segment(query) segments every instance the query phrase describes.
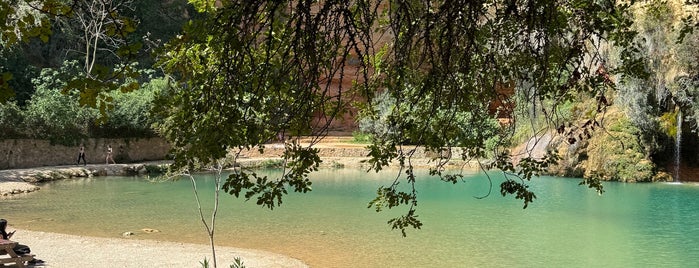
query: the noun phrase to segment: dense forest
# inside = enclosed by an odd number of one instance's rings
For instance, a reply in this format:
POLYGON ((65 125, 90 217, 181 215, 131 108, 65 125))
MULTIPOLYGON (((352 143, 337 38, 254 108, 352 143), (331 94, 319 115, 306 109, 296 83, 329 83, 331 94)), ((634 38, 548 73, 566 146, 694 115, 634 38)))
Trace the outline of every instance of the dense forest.
POLYGON ((156 49, 180 32, 194 10, 184 1, 147 2, 141 1, 76 1, 72 13, 55 15, 56 11, 45 10, 33 5, 38 3, 18 1, 3 1, 3 16, 7 15, 6 26, 19 33, 13 38, 21 38, 19 42, 8 37, 7 32, 3 36, 3 48, 0 54, 0 70, 3 74, 0 110, 0 134, 3 139, 14 138, 28 138, 47 139, 60 144, 75 145, 82 139, 90 137, 113 138, 148 137, 156 135, 154 124, 160 120, 151 111, 158 97, 167 93, 168 83, 165 75, 156 64, 156 49), (26 33, 15 28, 31 23, 37 25, 26 33), (123 52, 124 44, 139 48, 127 53, 123 52), (86 84, 91 82, 99 85, 91 90, 85 90, 86 84), (115 27, 132 27, 121 33, 117 33, 115 27), (42 31, 49 34, 38 36, 34 34, 42 31))
MULTIPOLYGON (((193 160, 208 165, 234 151, 259 147, 280 134, 322 137, 332 128, 331 121, 349 117, 357 120, 357 135, 369 137, 370 163, 376 171, 395 159, 405 164, 407 181, 415 183, 409 159, 416 145, 435 150, 458 147, 464 152, 439 159, 430 172, 456 184, 460 175, 441 174, 450 157, 482 160, 485 168, 496 168, 518 175, 502 184, 500 191, 528 202, 535 196, 526 189, 529 177, 544 172, 585 178, 583 183, 602 192, 599 180, 639 181, 672 180, 674 166, 697 166, 699 118, 699 40, 696 2, 679 0, 619 1, 361 1, 136 1, 17 1, 1 0, 0 5, 2 48, 0 52, 0 138, 44 138, 58 143, 73 144, 86 137, 165 137, 173 144, 177 167, 193 167, 193 160), (530 147, 515 149, 531 141, 548 144, 540 156, 530 147), (512 94, 502 94, 502 88, 512 88, 512 94)), ((284 192, 274 187, 291 186, 297 191, 309 190, 307 175, 320 160, 313 148, 293 144, 288 147, 289 168, 277 182, 258 179, 257 187, 247 175, 229 179, 223 187, 230 194, 252 196, 263 193, 258 202, 271 207, 284 192)), ((415 204, 415 191, 400 191, 394 185, 380 189, 375 205, 415 204)), ((407 216, 395 222, 399 228, 415 224, 411 209, 407 216)))

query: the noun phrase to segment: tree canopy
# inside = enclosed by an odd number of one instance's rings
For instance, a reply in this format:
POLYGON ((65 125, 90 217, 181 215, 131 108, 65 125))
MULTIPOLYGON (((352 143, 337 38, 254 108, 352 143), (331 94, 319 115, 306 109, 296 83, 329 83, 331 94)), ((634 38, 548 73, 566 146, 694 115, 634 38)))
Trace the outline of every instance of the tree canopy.
MULTIPOLYGON (((494 160, 483 167, 503 169, 506 180, 501 186, 501 194, 513 194, 527 205, 536 195, 528 190, 527 181, 547 166, 552 159, 525 158, 515 165, 503 146, 487 146, 488 136, 482 125, 495 117, 488 107, 490 101, 514 102, 510 97, 498 94, 497 87, 513 83, 524 95, 523 102, 550 104, 538 107, 553 127, 564 123, 557 115, 556 105, 575 98, 579 92, 597 96, 600 113, 606 105, 605 95, 611 86, 604 78, 609 73, 623 72, 630 74, 644 69, 633 52, 629 4, 610 1, 566 1, 544 0, 518 1, 254 1, 190 1, 204 17, 187 25, 183 34, 167 45, 163 65, 175 78, 179 87, 172 103, 172 115, 164 133, 177 147, 176 165, 186 166, 193 159, 208 163, 225 156, 228 151, 260 146, 280 132, 322 136, 328 127, 310 123, 315 112, 322 111, 331 117, 341 114, 350 104, 343 96, 356 94, 369 103, 362 111, 366 117, 378 120, 378 112, 372 101, 379 92, 394 100, 380 118, 390 131, 374 132, 370 152, 372 169, 379 171, 391 161, 399 161, 403 168, 394 183, 378 190, 378 197, 369 204, 377 209, 408 205, 407 214, 391 221, 394 228, 421 227, 415 213, 417 198, 411 156, 419 146, 434 150, 456 146, 465 148, 462 154, 455 156, 464 160, 487 157, 486 149, 493 150, 494 160), (606 69, 602 60, 605 48, 611 43, 622 48, 621 69, 606 69), (332 83, 333 79, 351 80, 354 86, 347 88, 341 83, 332 83), (396 187, 403 180, 414 186, 407 190, 396 187)), ((287 184, 299 192, 311 189, 307 173, 315 169, 319 161, 316 149, 292 144, 287 147, 285 173, 278 179, 254 178, 255 174, 232 174, 223 188, 233 195, 257 196, 258 202, 271 208, 280 203, 287 184)), ((436 161, 431 173, 455 184, 460 174, 442 174, 447 158, 436 161)), ((497 144, 503 145, 512 132, 506 124, 497 129, 497 144)))

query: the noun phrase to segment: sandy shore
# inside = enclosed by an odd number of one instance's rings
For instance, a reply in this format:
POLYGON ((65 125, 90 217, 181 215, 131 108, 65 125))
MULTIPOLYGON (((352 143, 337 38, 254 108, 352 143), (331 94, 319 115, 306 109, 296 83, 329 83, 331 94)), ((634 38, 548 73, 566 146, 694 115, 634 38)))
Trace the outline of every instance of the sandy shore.
MULTIPOLYGON (((13 240, 29 246, 38 259, 45 261, 43 265, 34 267, 120 267, 126 268, 157 267, 201 267, 200 263, 204 258, 211 259, 210 248, 206 245, 179 243, 148 240, 139 240, 131 238, 100 238, 21 230, 16 231, 13 240)), ((257 250, 226 247, 217 247, 217 257, 219 267, 227 267, 232 264, 235 257, 240 257, 247 267, 309 267, 301 261, 279 254, 257 250)), ((14 230, 11 225, 7 230, 14 230)))
POLYGON ((27 182, 19 181, 6 181, 0 178, 0 196, 12 194, 26 193, 38 190, 39 187, 27 182))

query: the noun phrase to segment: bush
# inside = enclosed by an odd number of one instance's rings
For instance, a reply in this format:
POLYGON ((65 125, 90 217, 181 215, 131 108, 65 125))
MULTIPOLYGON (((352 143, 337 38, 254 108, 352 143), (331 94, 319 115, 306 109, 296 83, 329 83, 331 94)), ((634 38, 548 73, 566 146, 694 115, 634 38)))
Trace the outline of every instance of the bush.
POLYGON ((89 137, 89 126, 98 118, 99 112, 95 109, 81 106, 79 102, 79 93, 75 91, 67 92, 65 94, 61 92, 65 85, 65 70, 44 69, 39 77, 33 80, 35 85, 36 91, 26 106, 25 115, 25 124, 27 127, 26 135, 31 138, 47 139, 53 142, 69 145, 74 143, 81 138, 89 137))
POLYGON ((0 102, 0 139, 19 138, 24 135, 24 131, 23 126, 25 125, 24 120, 24 116, 22 111, 15 102, 11 102, 3 103, 0 102))
POLYGON ((106 116, 106 122, 93 131, 93 135, 101 137, 151 137, 155 135, 152 125, 156 122, 155 116, 150 112, 153 110, 155 97, 168 86, 165 78, 157 78, 143 84, 138 90, 124 93, 119 91, 114 91, 107 94, 111 101, 112 109, 108 110, 106 116))
POLYGON ((265 168, 271 169, 274 168, 282 168, 284 164, 284 161, 281 159, 268 159, 266 160, 265 160, 260 163, 260 167, 265 168))
MULTIPOLYGON (((142 84, 139 89, 129 92, 114 91, 108 92, 79 92, 75 90, 66 90, 66 85, 73 79, 82 75, 76 61, 66 61, 62 67, 53 69, 49 68, 43 69, 38 77, 31 80, 36 90, 31 99, 27 101, 25 107, 20 107, 14 102, 0 103, 0 138, 4 139, 13 138, 26 138, 45 139, 55 143, 67 145, 74 145, 80 140, 86 138, 109 138, 154 137, 155 133, 151 126, 159 120, 151 112, 154 105, 154 99, 169 86, 165 78, 156 78, 142 84), (96 94, 97 102, 107 102, 108 109, 102 113, 97 109, 80 102, 80 94, 96 94)), ((144 75, 150 72, 144 70, 144 75)), ((136 82, 132 80, 125 83, 136 82)))
POLYGON ((353 140, 352 141, 356 143, 370 143, 372 138, 372 136, 371 134, 360 131, 353 131, 352 136, 353 136, 353 140))

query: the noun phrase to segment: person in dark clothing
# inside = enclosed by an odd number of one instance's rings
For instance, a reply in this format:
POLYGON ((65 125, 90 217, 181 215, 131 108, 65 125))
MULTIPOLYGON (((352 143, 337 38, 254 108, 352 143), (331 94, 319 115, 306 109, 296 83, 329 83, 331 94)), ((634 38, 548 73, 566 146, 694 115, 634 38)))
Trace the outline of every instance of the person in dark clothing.
POLYGON ((79 152, 77 164, 79 165, 82 158, 84 165, 86 165, 86 161, 85 156, 84 146, 81 144, 79 150, 79 152))
MULTIPOLYGON (((15 231, 9 232, 9 234, 6 230, 6 229, 8 222, 4 219, 0 219, 0 235, 3 239, 8 240, 14 235, 15 231)), ((18 243, 13 249, 17 254, 21 255, 30 254, 31 251, 29 247, 18 243)), ((30 261, 27 263, 32 264, 43 263, 43 261, 35 258, 30 261)))

